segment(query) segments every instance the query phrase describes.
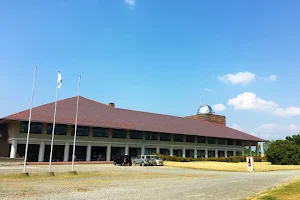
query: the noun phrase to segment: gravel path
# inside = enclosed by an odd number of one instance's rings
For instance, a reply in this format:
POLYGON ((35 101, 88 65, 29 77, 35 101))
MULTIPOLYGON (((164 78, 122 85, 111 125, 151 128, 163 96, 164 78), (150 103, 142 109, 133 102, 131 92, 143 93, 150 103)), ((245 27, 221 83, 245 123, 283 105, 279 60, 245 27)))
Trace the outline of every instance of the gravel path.
MULTIPOLYGON (((82 191, 64 191, 64 188, 57 189, 57 193, 51 193, 44 195, 38 197, 38 199, 99 199, 103 200, 126 199, 130 200, 141 199, 145 200, 156 199, 173 200, 180 199, 203 199, 207 200, 214 199, 242 199, 273 187, 276 185, 284 183, 294 178, 300 178, 300 171, 257 172, 253 173, 241 172, 227 172, 205 171, 188 169, 165 167, 141 167, 139 166, 125 167, 109 165, 76 165, 77 172, 84 171, 98 171, 110 173, 136 173, 136 177, 140 174, 153 174, 154 177, 148 179, 144 177, 143 178, 135 177, 134 180, 126 179, 119 180, 113 179, 108 182, 103 187, 92 187, 88 190, 82 191)), ((0 174, 7 173, 20 172, 23 167, 0 167, 0 174)), ((28 172, 47 172, 47 166, 28 166, 28 172)), ((58 172, 70 171, 70 166, 53 166, 53 171, 58 172)), ((29 196, 28 199, 37 199, 38 196, 29 196)), ((99 181, 100 176, 93 179, 99 181)), ((79 180, 76 184, 80 184, 79 180)), ((94 181, 91 178, 91 183, 94 181)), ((7 199, 11 199, 9 196, 7 199)))

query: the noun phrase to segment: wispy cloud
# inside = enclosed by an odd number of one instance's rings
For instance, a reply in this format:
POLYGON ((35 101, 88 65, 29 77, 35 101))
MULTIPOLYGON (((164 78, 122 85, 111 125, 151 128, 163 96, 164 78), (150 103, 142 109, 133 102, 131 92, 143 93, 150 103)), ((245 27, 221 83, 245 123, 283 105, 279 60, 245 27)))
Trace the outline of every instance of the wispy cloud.
POLYGON ((277 108, 273 111, 273 115, 275 116, 282 117, 291 117, 300 116, 300 109, 299 107, 289 106, 291 107, 287 107, 286 109, 281 108, 277 108))
POLYGON ((124 0, 125 3, 130 6, 134 6, 135 2, 137 1, 135 0, 124 0))
POLYGON ((213 110, 219 112, 221 112, 225 110, 226 108, 227 107, 223 104, 216 104, 212 106, 213 110))
POLYGON ((239 72, 235 74, 227 74, 223 76, 219 76, 218 79, 218 80, 224 83, 235 85, 241 84, 242 85, 248 85, 254 81, 257 80, 262 80, 268 82, 275 81, 277 80, 277 76, 273 74, 267 77, 260 77, 255 74, 251 72, 239 72))
POLYGON ((240 125, 236 123, 232 123, 229 127, 233 129, 240 130, 238 131, 243 131, 243 129, 240 125))

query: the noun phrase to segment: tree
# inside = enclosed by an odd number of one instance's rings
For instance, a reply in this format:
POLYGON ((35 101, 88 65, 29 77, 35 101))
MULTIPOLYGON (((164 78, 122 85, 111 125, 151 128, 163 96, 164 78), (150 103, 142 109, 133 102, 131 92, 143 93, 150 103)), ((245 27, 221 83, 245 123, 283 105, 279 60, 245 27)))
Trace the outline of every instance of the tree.
POLYGON ((277 164, 286 165, 290 164, 293 165, 300 165, 300 135, 298 134, 299 135, 294 135, 291 137, 286 137, 286 140, 277 140, 269 144, 268 148, 266 153, 268 161, 269 161, 273 164, 277 164))

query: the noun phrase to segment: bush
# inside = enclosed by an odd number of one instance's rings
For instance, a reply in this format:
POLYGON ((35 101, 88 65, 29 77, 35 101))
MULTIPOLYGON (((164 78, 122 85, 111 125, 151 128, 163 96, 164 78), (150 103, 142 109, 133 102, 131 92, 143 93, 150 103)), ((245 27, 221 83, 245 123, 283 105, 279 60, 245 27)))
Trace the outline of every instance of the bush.
POLYGON ((268 161, 272 163, 272 164, 287 165, 300 165, 300 153, 299 134, 298 136, 288 137, 287 136, 287 140, 277 140, 271 143, 268 148, 266 153, 268 161))
MULTIPOLYGON (((218 157, 200 158, 189 157, 183 158, 185 157, 172 156, 168 156, 161 154, 157 154, 155 155, 160 155, 161 158, 166 161, 183 162, 203 161, 208 161, 225 162, 231 162, 235 163, 242 162, 246 162, 246 156, 231 156, 226 158, 224 157, 218 157)), ((266 158, 258 156, 254 156, 254 162, 262 162, 266 161, 266 158)))

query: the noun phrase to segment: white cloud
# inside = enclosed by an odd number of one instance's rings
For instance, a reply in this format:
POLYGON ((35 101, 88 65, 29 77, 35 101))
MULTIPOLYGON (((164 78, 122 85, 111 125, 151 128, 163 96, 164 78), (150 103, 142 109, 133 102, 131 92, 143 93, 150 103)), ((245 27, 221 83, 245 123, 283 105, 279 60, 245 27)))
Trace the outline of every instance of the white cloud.
POLYGON ((271 101, 267 101, 258 97, 255 96, 257 95, 251 92, 246 92, 242 94, 240 94, 235 98, 229 99, 228 101, 228 105, 232 106, 237 110, 245 110, 264 111, 272 111, 279 106, 275 103, 271 101))
POLYGON ((232 123, 230 127, 229 125, 230 128, 235 129, 241 131, 243 131, 242 127, 238 124, 234 123, 232 123))
POLYGON ((270 76, 266 78, 267 77, 259 77, 257 78, 265 81, 276 81, 277 80, 277 76, 273 74, 274 75, 270 75, 270 76))
POLYGON ((218 77, 219 81, 226 83, 233 84, 233 85, 240 84, 247 85, 251 83, 252 82, 257 79, 258 80, 262 80, 268 82, 276 81, 277 80, 277 76, 273 74, 267 77, 259 77, 253 73, 251 72, 239 72, 235 74, 227 74, 223 76, 220 76, 218 77))
POLYGON ((125 3, 131 6, 133 6, 135 4, 135 0, 124 0, 125 3))
POLYGON ((236 84, 242 84, 246 85, 250 83, 255 80, 256 76, 256 75, 250 72, 239 72, 235 74, 229 74, 222 76, 218 77, 219 80, 225 83, 236 84))
POLYGON ((217 112, 221 112, 225 110, 226 108, 227 107, 223 104, 216 104, 212 106, 213 110, 217 112))
POLYGON ((286 125, 282 125, 271 123, 267 123, 269 124, 263 124, 253 130, 250 134, 252 134, 263 139, 268 140, 285 139, 286 136, 290 136, 296 134, 300 132, 300 127, 296 125, 292 124, 286 125))
POLYGON ((287 107, 286 109, 281 108, 277 108, 273 111, 273 115, 275 116, 282 117, 291 117, 300 116, 300 109, 299 107, 289 106, 291 107, 287 107))

